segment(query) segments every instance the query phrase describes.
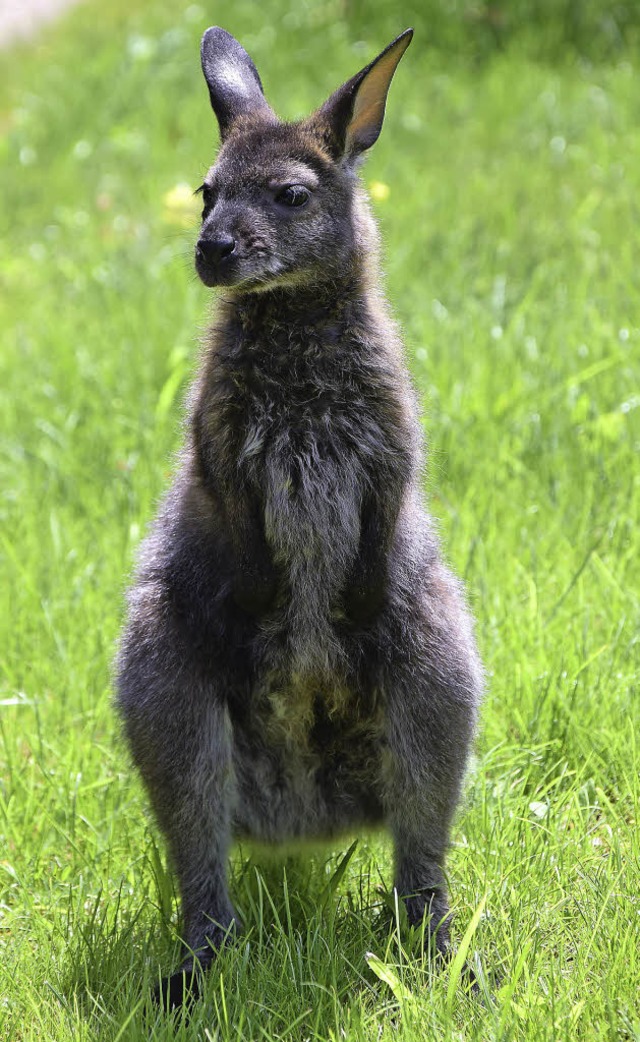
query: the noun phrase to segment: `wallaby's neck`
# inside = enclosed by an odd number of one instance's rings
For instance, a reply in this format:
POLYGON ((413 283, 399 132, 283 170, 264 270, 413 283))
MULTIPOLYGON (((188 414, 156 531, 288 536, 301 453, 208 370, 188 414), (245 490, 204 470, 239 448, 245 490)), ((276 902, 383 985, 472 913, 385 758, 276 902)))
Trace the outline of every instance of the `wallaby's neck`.
POLYGON ((225 298, 221 317, 234 324, 238 323, 249 336, 265 334, 271 337, 281 334, 296 339, 296 334, 316 335, 320 339, 361 335, 370 322, 371 306, 376 295, 372 289, 370 281, 362 271, 357 268, 347 274, 304 286, 281 287, 250 293, 237 292, 225 298))

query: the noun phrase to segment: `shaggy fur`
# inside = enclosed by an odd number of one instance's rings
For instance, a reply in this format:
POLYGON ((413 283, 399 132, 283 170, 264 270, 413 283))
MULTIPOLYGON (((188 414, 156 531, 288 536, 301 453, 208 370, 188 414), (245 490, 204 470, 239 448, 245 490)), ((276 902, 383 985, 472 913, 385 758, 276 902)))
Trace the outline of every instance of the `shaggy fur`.
POLYGON ((386 824, 396 844, 395 886, 405 899, 410 923, 418 925, 426 914, 438 951, 448 945, 448 900, 442 871, 452 816, 457 805, 480 697, 481 672, 459 584, 442 562, 432 524, 420 501, 420 426, 400 340, 378 286, 376 231, 355 171, 358 159, 379 135, 390 78, 411 37, 406 32, 304 122, 281 124, 267 105, 252 60, 226 32, 213 28, 203 37, 202 64, 224 143, 203 187, 204 211, 195 264, 203 282, 224 287, 191 399, 189 433, 177 477, 142 548, 119 654, 117 702, 130 747, 169 847, 178 878, 189 958, 161 987, 161 1000, 177 1006, 195 968, 206 966, 235 923, 226 881, 227 852, 234 835, 278 844, 301 837, 335 837, 365 825, 386 824))

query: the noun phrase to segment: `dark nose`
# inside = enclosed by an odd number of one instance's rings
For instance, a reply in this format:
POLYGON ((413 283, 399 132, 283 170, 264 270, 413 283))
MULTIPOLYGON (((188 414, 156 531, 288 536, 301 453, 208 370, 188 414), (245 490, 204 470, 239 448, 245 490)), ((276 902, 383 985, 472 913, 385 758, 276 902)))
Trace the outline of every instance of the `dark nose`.
POLYGON ((196 251, 202 260, 208 263, 218 263, 228 257, 234 252, 236 245, 236 240, 230 235, 224 234, 214 238, 202 238, 198 240, 196 247, 196 251))

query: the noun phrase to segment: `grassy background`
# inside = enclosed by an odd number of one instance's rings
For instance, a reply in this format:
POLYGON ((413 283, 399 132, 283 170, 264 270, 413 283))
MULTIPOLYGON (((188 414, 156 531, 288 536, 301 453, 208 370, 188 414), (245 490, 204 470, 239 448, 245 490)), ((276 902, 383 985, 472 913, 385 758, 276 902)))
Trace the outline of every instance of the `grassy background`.
POLYGON ((431 0, 398 13, 395 2, 302 2, 239 0, 232 8, 145 0, 82 6, 33 45, 4 54, 0 112, 3 201, 0 244, 0 397, 2 412, 2 688, 0 699, 0 1036, 3 1040, 338 1039, 640 1039, 640 917, 638 712, 640 555, 640 359, 638 58, 640 11, 636 4, 542 0, 485 8, 458 0, 431 0), (443 974, 409 958, 410 938, 390 926, 390 849, 384 838, 363 839, 349 860, 340 849, 297 864, 240 852, 234 863, 234 891, 247 928, 241 944, 221 957, 190 1025, 144 1011, 145 991, 176 962, 178 926, 170 874, 110 708, 109 670, 131 556, 165 484, 180 435, 180 407, 211 298, 191 274, 193 219, 181 185, 197 186, 211 160, 217 138, 197 60, 199 35, 220 21, 251 49, 275 108, 287 118, 304 114, 411 22, 418 32, 392 87, 386 128, 365 169, 383 230, 389 293, 406 333, 408 355, 421 393, 431 460, 428 493, 450 559, 467 580, 490 679, 477 758, 450 859, 457 937, 481 978, 485 999, 470 999, 456 984, 458 965, 443 974))

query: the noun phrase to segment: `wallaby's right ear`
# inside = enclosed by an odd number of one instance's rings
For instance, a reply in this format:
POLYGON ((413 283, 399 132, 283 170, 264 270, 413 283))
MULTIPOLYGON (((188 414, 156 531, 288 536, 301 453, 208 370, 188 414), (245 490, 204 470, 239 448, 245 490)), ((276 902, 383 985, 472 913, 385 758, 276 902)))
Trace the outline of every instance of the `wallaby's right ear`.
POLYGON ((201 60, 203 73, 208 86, 212 106, 217 118, 222 140, 226 138, 236 121, 244 117, 275 121, 276 117, 265 99, 260 78, 253 61, 241 45, 226 31, 217 27, 206 29, 201 42, 201 60))

